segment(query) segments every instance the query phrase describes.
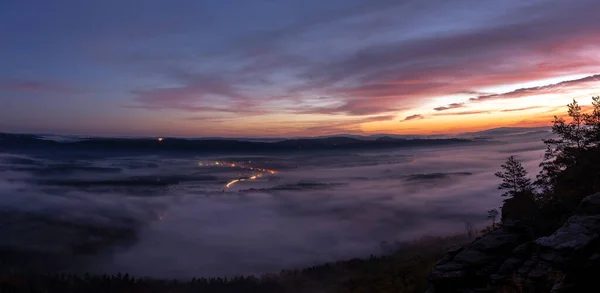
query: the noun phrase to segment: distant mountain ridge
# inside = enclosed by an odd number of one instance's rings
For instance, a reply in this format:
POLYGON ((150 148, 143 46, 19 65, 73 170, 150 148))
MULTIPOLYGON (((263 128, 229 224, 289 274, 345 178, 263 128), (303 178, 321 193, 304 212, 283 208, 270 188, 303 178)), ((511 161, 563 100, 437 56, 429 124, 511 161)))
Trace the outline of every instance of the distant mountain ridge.
MULTIPOLYGON (((468 138, 480 136, 524 134, 530 132, 550 132, 550 126, 544 126, 542 127, 501 127, 472 132, 466 132, 455 134, 390 134, 382 133, 365 135, 345 134, 339 134, 324 136, 281 137, 221 137, 217 136, 205 137, 174 137, 164 136, 171 139, 192 140, 227 140, 257 142, 275 142, 288 140, 309 139, 350 138, 361 140, 373 140, 393 138, 394 139, 434 139, 457 138, 468 138)), ((140 139, 159 138, 151 136, 114 136, 110 137, 106 136, 76 135, 62 135, 43 133, 0 133, 3 134, 33 136, 43 139, 65 142, 70 141, 76 141, 94 139, 140 139)))
POLYGON ((465 143, 473 142, 469 139, 455 138, 433 139, 417 138, 411 139, 395 138, 387 136, 376 139, 362 139, 342 136, 336 137, 290 139, 268 142, 225 139, 145 138, 91 138, 76 140, 50 140, 42 136, 26 134, 14 134, 0 133, 0 150, 9 151, 40 150, 52 151, 71 150, 151 152, 165 151, 214 152, 261 152, 284 151, 313 150, 353 150, 424 146, 434 146, 465 143))
POLYGON ((529 133, 546 132, 551 132, 551 126, 545 126, 543 127, 506 127, 494 128, 481 131, 461 133, 459 136, 461 137, 480 136, 509 135, 521 135, 529 133))

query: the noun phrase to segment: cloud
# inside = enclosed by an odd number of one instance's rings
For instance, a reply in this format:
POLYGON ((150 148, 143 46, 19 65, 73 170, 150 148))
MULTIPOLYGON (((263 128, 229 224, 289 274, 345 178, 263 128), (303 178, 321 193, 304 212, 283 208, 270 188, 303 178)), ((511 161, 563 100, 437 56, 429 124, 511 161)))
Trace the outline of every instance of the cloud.
MULTIPOLYGON (((596 15, 600 4, 593 0, 580 0, 570 3, 558 0, 538 1, 485 1, 463 0, 451 3, 439 0, 409 1, 373 0, 337 1, 282 4, 275 0, 258 4, 236 0, 236 12, 223 4, 209 5, 203 2, 183 1, 166 9, 158 1, 142 9, 111 0, 92 5, 64 5, 54 13, 34 14, 26 5, 14 4, 15 14, 6 20, 14 30, 5 31, 10 69, 3 68, 6 76, 36 68, 41 76, 59 76, 77 83, 102 83, 102 88, 110 90, 110 97, 129 109, 110 111, 115 103, 106 103, 107 110, 123 122, 134 117, 142 125, 151 117, 145 113, 122 114, 139 109, 156 111, 167 110, 174 115, 178 112, 201 119, 207 113, 223 114, 227 120, 278 113, 308 115, 319 114, 335 115, 330 120, 373 115, 386 115, 403 111, 417 112, 439 97, 468 93, 483 100, 503 97, 493 94, 481 94, 488 88, 589 72, 600 72, 600 60, 596 53, 600 48, 600 20, 596 15), (310 103, 318 96, 333 96, 337 103, 310 103), (239 11, 251 11, 256 17, 239 17, 239 11), (76 48, 73 54, 64 54, 63 48, 76 48), (579 17, 565 19, 565 12, 579 17), (36 36, 27 42, 22 36, 36 36), (41 25, 31 26, 32 19, 41 25), (68 15, 84 16, 76 19, 68 15)), ((0 90, 34 93, 64 91, 66 87, 50 82, 30 81, 10 84, 0 83, 0 90)), ((33 108, 20 101, 10 102, 23 118, 36 115, 33 108)), ((170 125, 172 131, 182 131, 186 122, 179 121, 170 125)), ((276 124, 296 119, 291 115, 278 115, 276 124)), ((453 106, 440 104, 434 112, 449 111, 453 106)), ((58 119, 48 119, 48 128, 60 126, 58 119)), ((83 133, 91 130, 88 126, 78 126, 83 133)), ((74 120, 68 112, 61 121, 74 120)), ((544 91, 538 90, 514 95, 523 95, 544 91)), ((187 131, 199 134, 204 130, 187 131)))
MULTIPOLYGON (((600 24, 600 20, 593 20, 581 19, 564 22, 564 15, 559 10, 563 8, 568 8, 573 12, 577 11, 583 15, 593 15, 588 10, 594 6, 591 1, 582 1, 573 6, 566 6, 562 3, 556 7, 548 7, 546 3, 527 7, 529 9, 516 10, 511 22, 492 22, 488 25, 473 29, 467 29, 451 33, 413 40, 401 47, 393 45, 388 48, 381 48, 382 54, 400 54, 393 58, 388 57, 381 59, 380 63, 386 60, 393 64, 398 61, 412 60, 412 58, 426 62, 423 66, 430 66, 432 61, 450 65, 459 65, 455 62, 465 61, 464 56, 469 61, 466 65, 470 67, 474 65, 471 61, 476 61, 480 58, 488 58, 494 56, 505 56, 514 52, 519 47, 526 50, 517 52, 522 56, 533 54, 544 57, 544 52, 531 52, 547 45, 554 47, 564 43, 556 39, 568 39, 592 43, 596 34, 594 27, 600 24), (537 11, 539 17, 532 18, 528 10, 537 11), (544 25, 542 29, 534 25, 544 25), (593 37, 587 41, 585 37, 593 37), (563 22, 556 22, 556 20, 563 20, 563 22)), ((575 42, 567 42, 573 46, 570 50, 575 50, 582 45, 575 42)), ((498 60, 488 60, 488 64, 498 64, 498 60)), ((456 66, 457 73, 462 72, 456 66)), ((548 66, 552 64, 546 63, 540 63, 548 66)))
POLYGON ((532 106, 528 107, 519 108, 509 109, 504 109, 499 112, 511 112, 520 111, 524 111, 528 110, 541 108, 541 106, 532 106))
POLYGON ((132 91, 138 104, 128 107, 134 107, 157 110, 172 109, 184 111, 201 112, 249 112, 250 108, 241 106, 250 102, 250 98, 241 93, 230 83, 224 78, 214 75, 198 74, 182 71, 174 71, 171 76, 182 86, 166 87, 132 91))
POLYGON ((364 132, 361 128, 361 124, 365 123, 394 120, 397 117, 394 115, 379 115, 377 116, 372 116, 359 118, 347 119, 342 121, 330 122, 326 122, 322 120, 312 122, 308 122, 306 127, 298 134, 302 135, 306 133, 318 133, 321 135, 333 135, 342 133, 349 134, 364 134, 364 132))
POLYGON ((532 96, 551 93, 560 93, 567 92, 571 90, 575 87, 590 83, 600 82, 600 74, 597 74, 578 79, 565 81, 553 84, 535 87, 523 88, 508 92, 499 94, 486 95, 470 98, 470 101, 482 101, 495 99, 514 98, 518 98, 526 96, 532 96))
POLYGON ((471 111, 452 112, 446 113, 436 113, 432 115, 437 116, 441 116, 466 115, 486 114, 489 114, 493 112, 494 111, 477 110, 473 110, 471 111))
MULTIPOLYGON (((357 99, 364 100, 363 104, 384 104, 391 107, 407 103, 414 103, 435 95, 445 95, 464 92, 476 92, 485 87, 522 82, 565 75, 587 69, 600 68, 600 61, 588 54, 578 54, 583 50, 597 46, 595 29, 600 23, 599 19, 572 20, 564 24, 563 15, 553 8, 545 6, 535 6, 539 17, 531 18, 527 9, 517 12, 512 23, 498 22, 463 30, 393 42, 372 44, 356 53, 322 65, 318 64, 309 69, 305 76, 310 76, 306 88, 324 88, 353 100, 357 99), (566 38, 572 41, 569 47, 561 46, 566 38)), ((588 10, 593 2, 583 2, 568 8, 593 17, 588 10)), ((446 110, 443 106, 438 110, 446 110)))
MULTIPOLYGON (((563 18, 556 7, 535 4, 514 10, 514 21, 508 23, 502 18, 491 19, 486 25, 449 30, 443 34, 422 34, 418 37, 374 41, 360 44, 351 54, 342 53, 325 61, 318 60, 313 42, 307 42, 307 50, 294 50, 292 39, 310 40, 322 38, 344 27, 365 25, 373 19, 383 19, 377 24, 384 30, 412 22, 409 20, 387 19, 386 11, 397 9, 419 9, 412 4, 381 0, 375 4, 360 1, 358 6, 350 5, 333 13, 316 13, 285 26, 236 38, 235 46, 223 47, 209 56, 222 60, 235 60, 238 64, 223 63, 222 69, 194 74, 187 70, 180 70, 184 74, 170 75, 179 86, 154 88, 134 91, 137 107, 156 110, 165 109, 195 112, 216 112, 242 116, 275 113, 312 114, 327 114, 345 116, 360 116, 386 114, 414 108, 430 97, 458 93, 477 93, 483 87, 501 84, 507 84, 554 76, 584 67, 600 65, 583 56, 571 56, 575 52, 595 42, 589 36, 595 32, 596 22, 594 18, 571 20, 558 27, 559 19, 563 18), (337 102, 334 106, 310 106, 302 102, 307 96, 316 95, 334 96, 337 102), (573 41, 571 47, 560 46, 566 36, 573 41), (290 95, 289 101, 281 104, 278 96, 290 95), (538 17, 532 18, 529 12, 537 10, 538 17), (360 13, 367 8, 371 15, 360 13), (258 85, 269 90, 256 90, 258 85), (497 66, 499 58, 505 66, 497 66), (313 28, 319 27, 320 36, 313 28), (557 59, 557 54, 568 56, 557 59), (543 48, 556 48, 550 51, 543 48)), ((591 2, 582 2, 568 7, 584 14, 589 13, 591 2)), ((464 107, 464 103, 454 103, 434 108, 438 112, 464 107)), ((429 2, 424 6, 434 10, 434 2, 429 2)), ((183 59, 173 63, 185 63, 183 59)), ((135 62, 149 62, 143 59, 135 62)))
MULTIPOLYGON (((417 9, 411 4, 382 1, 374 5, 365 2, 357 6, 349 6, 340 11, 336 10, 334 17, 322 13, 307 17, 315 21, 299 21, 283 27, 238 38, 237 45, 210 56, 217 58, 230 58, 240 62, 239 70, 226 73, 229 77, 214 81, 187 81, 180 87, 136 91, 136 98, 146 109, 161 109, 166 108, 187 111, 231 111, 246 115, 248 109, 259 109, 263 112, 289 112, 299 114, 329 114, 355 116, 383 114, 417 106, 424 100, 431 96, 478 91, 481 87, 555 76, 581 67, 600 65, 580 56, 555 60, 557 54, 570 54, 593 42, 593 38, 584 38, 594 32, 596 21, 592 18, 584 20, 571 20, 565 25, 557 26, 562 15, 549 6, 527 6, 522 10, 515 10, 515 21, 506 24, 503 19, 494 19, 487 25, 449 31, 444 34, 425 34, 396 41, 375 41, 359 47, 355 54, 341 54, 325 62, 316 60, 312 49, 301 52, 290 49, 291 39, 301 37, 311 39, 314 27, 318 26, 325 35, 341 27, 367 23, 370 18, 360 13, 366 6, 373 15, 381 17, 386 10, 404 8, 417 9), (288 106, 271 106, 282 93, 290 94, 293 99, 302 100, 304 96, 316 94, 334 96, 342 105, 297 108, 288 106), (207 94, 228 97, 221 107, 203 99, 207 94), (264 93, 244 89, 250 85, 259 85, 273 89, 275 93, 264 93), (576 41, 568 48, 559 45, 566 36, 576 41), (277 82, 282 73, 295 81, 288 83, 277 82), (539 17, 531 18, 528 11, 538 9, 539 17), (222 87, 216 92, 210 88, 216 81, 222 87), (500 57, 508 66, 496 66, 500 57), (557 48, 552 53, 542 48, 557 48), (523 62, 525 58, 533 61, 523 62)), ((589 2, 583 2, 568 7, 583 13, 589 13, 589 2)), ((408 21, 385 21, 379 23, 385 29, 408 21)), ((436 107, 434 111, 443 111, 460 107, 458 102, 447 106, 436 107)), ((220 76, 223 71, 203 76, 220 76)), ((433 8, 431 1, 425 6, 433 8)))
POLYGON ((41 93, 72 93, 76 91, 75 89, 67 85, 60 83, 45 81, 26 79, 11 79, 9 80, 0 80, 0 91, 13 91, 18 92, 41 93))
POLYGON ((426 118, 422 115, 420 114, 415 114, 413 115, 412 115, 405 117, 406 118, 400 121, 401 122, 413 120, 422 119, 426 118))
MULTIPOLYGON (((488 114, 494 113, 497 112, 511 112, 524 111, 534 109, 541 108, 541 106, 530 106, 532 107, 517 108, 513 109, 493 110, 473 110, 467 111, 451 112, 435 113, 432 115, 437 116, 453 116, 457 115, 458 116, 467 115, 488 114)), ((560 107, 563 108, 565 107, 560 107)))
POLYGON ((377 104, 367 101, 359 99, 346 101, 342 99, 342 105, 336 106, 308 107, 298 107, 289 109, 294 113, 301 114, 341 114, 351 116, 359 116, 381 114, 400 111, 406 108, 388 106, 386 103, 380 104, 382 103, 377 104))
POLYGON ((447 106, 443 106, 434 108, 435 111, 442 111, 459 108, 464 107, 464 103, 452 103, 447 106))
MULTIPOLYGON (((296 19, 290 23, 280 28, 274 28, 266 31, 236 39, 227 46, 231 48, 240 48, 252 54, 256 52, 256 48, 275 47, 290 40, 293 40, 306 33, 324 29, 341 24, 345 24, 349 27, 348 20, 353 19, 360 18, 364 19, 384 11, 401 8, 407 5, 407 1, 400 1, 378 0, 374 1, 360 0, 349 5, 344 2, 344 5, 331 10, 318 9, 305 17, 296 19)), ((366 27, 362 21, 352 26, 356 28, 353 32, 369 30, 372 28, 367 25, 366 27)))

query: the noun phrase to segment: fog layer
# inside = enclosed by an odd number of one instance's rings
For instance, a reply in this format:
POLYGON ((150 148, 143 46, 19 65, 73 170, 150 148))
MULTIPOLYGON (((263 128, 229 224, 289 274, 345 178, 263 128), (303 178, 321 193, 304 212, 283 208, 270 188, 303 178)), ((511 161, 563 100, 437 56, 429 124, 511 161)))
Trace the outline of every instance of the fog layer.
POLYGON ((508 156, 516 155, 534 176, 544 148, 540 138, 547 136, 547 132, 532 132, 525 134, 504 133, 476 143, 457 146, 400 149, 372 152, 315 152, 270 156, 203 157, 160 156, 114 157, 110 155, 62 158, 11 153, 0 154, 0 252, 7 264, 25 270, 47 270, 105 273, 125 272, 140 276, 187 278, 198 276, 215 276, 265 273, 382 252, 381 243, 410 240, 420 236, 452 234, 463 231, 466 221, 482 229, 487 224, 486 211, 500 206, 502 201, 494 173, 508 156))

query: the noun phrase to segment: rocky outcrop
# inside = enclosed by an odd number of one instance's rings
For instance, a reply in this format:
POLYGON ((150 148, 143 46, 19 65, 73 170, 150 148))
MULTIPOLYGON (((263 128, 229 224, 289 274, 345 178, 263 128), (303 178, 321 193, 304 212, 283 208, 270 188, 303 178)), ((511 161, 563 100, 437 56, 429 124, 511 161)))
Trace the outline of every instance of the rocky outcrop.
POLYGON ((427 293, 539 292, 561 293, 566 292, 600 292, 600 280, 597 279, 600 274, 600 192, 584 199, 575 215, 569 218, 565 224, 551 235, 537 239, 531 239, 526 228, 517 224, 505 226, 489 233, 464 247, 452 250, 436 264, 430 275, 430 285, 427 293))

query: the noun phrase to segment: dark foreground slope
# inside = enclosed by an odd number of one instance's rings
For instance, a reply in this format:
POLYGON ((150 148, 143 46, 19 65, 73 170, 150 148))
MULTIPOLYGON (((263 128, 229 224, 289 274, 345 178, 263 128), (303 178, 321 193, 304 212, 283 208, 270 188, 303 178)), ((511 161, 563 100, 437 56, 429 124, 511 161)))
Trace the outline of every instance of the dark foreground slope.
POLYGON ((239 140, 211 139, 192 139, 166 138, 162 140, 146 138, 135 139, 131 138, 92 138, 78 141, 60 142, 45 139, 35 135, 0 133, 0 151, 44 151, 48 152, 65 151, 105 151, 146 153, 167 152, 221 153, 281 152, 315 150, 360 150, 381 149, 401 147, 414 147, 437 146, 468 143, 472 140, 455 138, 443 139, 407 139, 383 137, 375 140, 365 140, 347 137, 336 137, 305 139, 293 139, 271 142, 263 142, 239 140))
POLYGON ((533 186, 520 162, 511 156, 496 175, 504 180, 498 188, 506 190, 500 226, 467 246, 450 252, 437 263, 430 276, 431 285, 427 293, 494 293, 527 292, 535 293, 600 292, 598 277, 600 270, 600 97, 592 97, 593 111, 584 113, 576 100, 567 105, 569 120, 555 116, 552 128, 553 138, 543 140, 547 149, 540 165, 541 169, 533 186))
POLYGON ((579 292, 600 292, 600 285, 597 280, 600 270, 600 192, 584 199, 575 213, 559 228, 549 236, 532 238, 525 227, 504 224, 502 228, 495 230, 466 246, 451 251, 437 263, 430 276, 431 285, 427 293, 451 293, 486 292, 493 293, 528 292, 541 293, 552 292, 556 293, 579 292))
POLYGON ((367 259, 355 259, 325 264, 298 270, 286 270, 279 273, 258 277, 214 278, 208 279, 202 278, 185 281, 146 279, 134 278, 126 274, 109 276, 69 275, 39 275, 5 274, 0 277, 0 293, 44 292, 51 293, 98 293, 102 292, 187 293, 195 292, 210 293, 247 293, 258 292, 262 293, 299 292, 308 293, 331 292, 392 292, 396 293, 423 292, 427 285, 427 275, 435 262, 450 248, 463 243, 468 239, 463 236, 442 238, 426 238, 399 246, 395 253, 385 256, 373 256, 367 259))

